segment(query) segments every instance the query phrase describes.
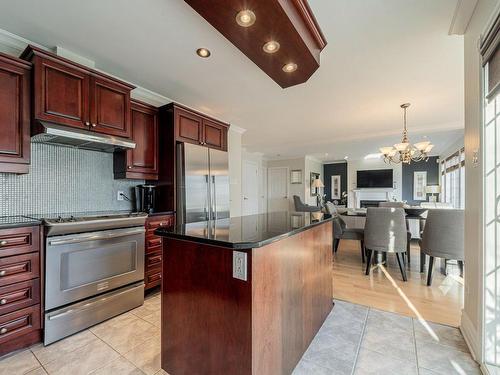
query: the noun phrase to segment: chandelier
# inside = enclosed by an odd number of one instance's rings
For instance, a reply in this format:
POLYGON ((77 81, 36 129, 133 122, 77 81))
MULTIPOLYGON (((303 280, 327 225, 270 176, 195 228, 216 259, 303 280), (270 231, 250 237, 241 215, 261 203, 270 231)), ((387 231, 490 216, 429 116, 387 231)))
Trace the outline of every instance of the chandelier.
POLYGON ((413 145, 409 141, 407 133, 407 109, 410 105, 410 103, 405 103, 400 106, 404 111, 404 129, 401 143, 398 143, 393 146, 383 147, 379 149, 383 156, 385 162, 389 164, 394 163, 404 163, 409 164, 412 162, 427 161, 429 157, 428 154, 434 146, 431 142, 427 141, 418 142, 413 145))

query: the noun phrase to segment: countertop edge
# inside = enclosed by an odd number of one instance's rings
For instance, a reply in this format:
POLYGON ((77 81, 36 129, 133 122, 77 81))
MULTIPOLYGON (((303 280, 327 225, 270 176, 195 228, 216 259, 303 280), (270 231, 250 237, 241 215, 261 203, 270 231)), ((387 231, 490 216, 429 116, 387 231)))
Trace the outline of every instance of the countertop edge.
POLYGON ((234 249, 246 249, 259 248, 281 240, 315 227, 332 221, 334 217, 332 217, 304 226, 262 241, 250 242, 240 242, 234 243, 212 239, 204 238, 182 234, 180 234, 169 232, 167 228, 159 228, 154 231, 155 235, 163 237, 192 242, 204 243, 205 244, 234 249))

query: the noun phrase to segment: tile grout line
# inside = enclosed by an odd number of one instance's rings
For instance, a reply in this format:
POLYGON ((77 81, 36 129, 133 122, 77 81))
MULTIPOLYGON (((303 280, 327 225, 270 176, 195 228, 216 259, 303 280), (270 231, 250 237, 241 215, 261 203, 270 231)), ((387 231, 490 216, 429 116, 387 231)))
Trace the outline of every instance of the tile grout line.
POLYGON ((416 319, 412 318, 412 330, 413 342, 415 350, 415 355, 416 365, 417 375, 421 374, 420 373, 420 370, 418 358, 417 349, 416 339, 415 330, 415 320, 416 319))
POLYGON ((361 350, 361 346, 364 338, 366 327, 368 316, 371 309, 372 308, 368 307, 363 325, 363 327, 355 357, 352 370, 350 375, 354 375, 360 350, 361 350))

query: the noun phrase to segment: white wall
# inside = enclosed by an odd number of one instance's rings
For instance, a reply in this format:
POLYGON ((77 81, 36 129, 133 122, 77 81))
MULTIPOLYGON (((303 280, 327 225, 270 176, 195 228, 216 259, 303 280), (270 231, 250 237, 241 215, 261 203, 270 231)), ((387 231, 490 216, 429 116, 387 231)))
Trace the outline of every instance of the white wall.
POLYGON ((464 147, 464 139, 465 138, 461 137, 440 154, 439 157, 440 161, 444 160, 445 159, 456 152, 457 151, 464 147))
POLYGON ((464 54, 465 94, 465 141, 466 163, 465 243, 465 288, 464 305, 461 322, 461 329, 475 356, 479 361, 482 356, 481 350, 482 344, 482 264, 483 260, 482 227, 482 218, 483 214, 482 205, 482 169, 481 162, 474 166, 473 159, 474 153, 479 151, 481 146, 482 97, 481 88, 481 69, 480 56, 478 50, 478 41, 497 5, 498 0, 479 0, 464 35, 464 54))
MULTIPOLYGON (((319 161, 313 158, 306 156, 304 160, 305 179, 304 192, 304 202, 310 205, 317 205, 317 200, 316 196, 311 196, 311 185, 312 181, 310 177, 311 172, 318 173, 320 174, 320 178, 324 185, 323 164, 319 161)), ((324 188, 320 188, 320 194, 324 194, 324 188)))
POLYGON ((354 207, 355 203, 353 189, 356 189, 357 179, 357 171, 360 170, 393 169, 393 178, 395 182, 395 188, 393 196, 396 200, 401 201, 402 199, 402 164, 390 165, 386 164, 382 159, 362 159, 360 160, 349 160, 347 168, 348 174, 347 180, 348 198, 348 203, 349 207, 354 207))
POLYGON ((230 187, 230 213, 231 217, 241 216, 242 209, 241 198, 241 188, 242 166, 242 135, 240 132, 232 130, 230 127, 228 134, 228 147, 229 165, 230 187))

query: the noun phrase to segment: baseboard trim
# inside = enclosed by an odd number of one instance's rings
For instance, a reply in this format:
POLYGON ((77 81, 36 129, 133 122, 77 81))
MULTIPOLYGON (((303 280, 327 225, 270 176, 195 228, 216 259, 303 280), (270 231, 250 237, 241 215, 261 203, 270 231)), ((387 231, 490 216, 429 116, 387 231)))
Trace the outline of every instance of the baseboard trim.
POLYGON ((480 337, 478 333, 467 314, 462 310, 461 321, 459 328, 461 332, 470 351, 473 358, 476 362, 481 363, 481 359, 480 350, 481 347, 478 338, 480 337))

